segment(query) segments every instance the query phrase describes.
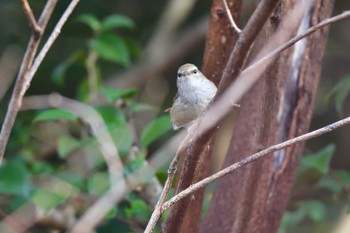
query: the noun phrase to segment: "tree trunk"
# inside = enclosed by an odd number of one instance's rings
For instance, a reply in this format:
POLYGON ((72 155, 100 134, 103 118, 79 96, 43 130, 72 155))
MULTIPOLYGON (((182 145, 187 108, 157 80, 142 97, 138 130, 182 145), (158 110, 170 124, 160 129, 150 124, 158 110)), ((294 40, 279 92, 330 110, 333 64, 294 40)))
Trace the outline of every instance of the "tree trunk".
MULTIPOLYGON (((322 61, 327 39, 328 29, 322 29, 303 40, 293 47, 283 52, 280 56, 268 69, 262 78, 249 92, 240 103, 241 107, 238 111, 232 138, 224 165, 226 167, 266 147, 307 132, 309 127, 316 93, 322 66, 322 61)), ((258 161, 243 168, 219 181, 217 188, 212 199, 211 205, 205 218, 201 225, 201 232, 206 233, 224 232, 247 233, 270 233, 277 232, 280 220, 285 210, 293 183, 296 170, 304 145, 301 143, 281 151, 274 153, 274 155, 258 161)), ((302 25, 307 28, 330 16, 332 11, 333 0, 317 0, 315 5, 302 19, 302 25)), ((281 15, 277 8, 269 21, 265 26, 265 32, 260 33, 260 38, 256 45, 260 45, 261 41, 266 41, 280 19, 283 25, 283 13, 288 11, 298 0, 285 0, 281 6, 282 11, 281 15)))
MULTIPOLYGON (((238 35, 231 27, 222 0, 214 0, 211 9, 211 18, 206 43, 202 70, 204 75, 218 85, 231 50, 232 50, 238 35)), ((176 193, 180 192, 191 184, 196 182, 206 177, 211 163, 211 154, 216 131, 214 128, 194 142, 191 142, 185 155, 183 165, 181 166, 179 182, 176 189, 176 193)), ((191 233, 199 232, 204 192, 203 188, 173 206, 170 211, 165 223, 164 223, 162 231, 168 233, 172 232, 191 233)), ((233 18, 237 21, 241 10, 242 0, 227 0, 228 5, 233 14, 233 18)))

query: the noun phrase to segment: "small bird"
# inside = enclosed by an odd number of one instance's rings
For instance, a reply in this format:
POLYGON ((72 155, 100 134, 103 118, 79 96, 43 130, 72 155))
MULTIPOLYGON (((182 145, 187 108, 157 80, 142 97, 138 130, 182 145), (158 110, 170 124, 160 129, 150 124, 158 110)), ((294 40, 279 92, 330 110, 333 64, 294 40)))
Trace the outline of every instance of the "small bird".
POLYGON ((187 63, 183 65, 178 69, 177 80, 177 84, 178 92, 174 99, 173 106, 165 111, 170 113, 173 129, 176 130, 182 127, 187 127, 203 113, 207 107, 210 102, 216 94, 217 88, 214 83, 207 79, 199 70, 195 65, 187 63))

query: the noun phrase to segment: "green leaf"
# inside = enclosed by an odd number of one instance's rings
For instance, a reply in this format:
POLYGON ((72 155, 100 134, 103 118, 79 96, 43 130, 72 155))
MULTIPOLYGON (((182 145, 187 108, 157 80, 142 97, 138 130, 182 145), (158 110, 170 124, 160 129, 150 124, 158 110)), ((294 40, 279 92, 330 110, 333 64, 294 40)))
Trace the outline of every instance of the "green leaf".
POLYGON ((128 175, 133 173, 141 168, 144 164, 145 160, 145 156, 142 152, 138 152, 133 160, 128 161, 125 165, 124 169, 125 174, 128 175))
POLYGON ((63 135, 58 138, 58 143, 57 147, 58 153, 61 158, 65 158, 73 152, 79 148, 81 148, 81 144, 79 141, 72 137, 68 135, 63 135))
POLYGON ((128 48, 128 50, 131 56, 137 58, 141 56, 142 54, 142 47, 141 47, 139 42, 136 40, 132 38, 125 38, 126 43, 128 48))
POLYGON ((135 200, 131 202, 131 207, 125 210, 125 214, 128 219, 130 219, 134 216, 142 213, 148 210, 147 204, 143 201, 139 199, 140 200, 135 200))
POLYGON ((311 168, 315 169, 321 173, 322 174, 327 174, 329 170, 329 165, 333 154, 335 150, 335 146, 334 144, 330 144, 319 152, 309 155, 303 158, 301 162, 302 165, 307 168, 311 168))
POLYGON ((33 121, 35 123, 41 121, 49 121, 60 120, 75 121, 77 120, 77 116, 70 112, 64 111, 66 110, 56 109, 50 109, 52 110, 47 110, 38 114, 33 121))
POLYGON ((135 26, 134 22, 129 18, 125 16, 121 15, 113 15, 106 17, 102 22, 102 30, 104 31, 109 30, 115 28, 126 28, 133 29, 135 26))
POLYGON ((63 62, 57 65, 54 69, 52 75, 52 80, 55 81, 53 82, 61 87, 63 87, 64 86, 65 76, 68 69, 69 68, 74 64, 80 64, 85 65, 83 64, 86 57, 87 56, 85 51, 78 50, 71 55, 63 62))
POLYGON ((83 176, 76 173, 70 172, 66 170, 65 171, 61 171, 57 173, 56 174, 57 178, 59 178, 68 183, 71 184, 77 188, 81 189, 85 187, 85 180, 83 176))
POLYGON ((32 197, 32 201, 40 208, 44 211, 47 212, 49 211, 58 205, 64 202, 67 197, 66 197, 50 191, 46 189, 40 188, 33 193, 32 197))
POLYGON ((49 163, 45 161, 36 161, 32 163, 31 169, 32 173, 36 175, 43 174, 52 174, 54 172, 54 168, 51 163, 49 163))
POLYGON ((91 177, 89 178, 88 183, 88 189, 90 194, 93 194, 100 195, 108 191, 109 185, 109 177, 107 173, 105 172, 99 172, 101 173, 96 173, 91 177))
POLYGON ((102 106, 95 106, 95 108, 101 115, 105 123, 113 129, 113 127, 115 127, 124 126, 126 123, 126 117, 124 113, 119 109, 112 106, 104 106, 100 105, 102 106))
POLYGON ((94 50, 98 55, 107 60, 118 64, 123 66, 127 66, 130 65, 130 55, 125 42, 123 39, 111 33, 104 33, 96 38, 91 40, 89 44, 90 48, 94 50))
POLYGON ((141 103, 130 100, 128 100, 127 103, 127 105, 131 112, 133 113, 145 111, 150 111, 155 112, 159 109, 158 108, 149 104, 141 103))
POLYGON ((0 193, 3 194, 7 194, 25 197, 29 196, 31 188, 31 180, 29 172, 24 165, 22 161, 21 161, 15 160, 17 161, 12 161, 5 164, 2 164, 0 168, 0 193))
POLYGON ((305 217, 306 214, 305 211, 300 208, 297 208, 294 212, 288 211, 284 213, 280 224, 280 228, 278 232, 281 233, 283 232, 284 233, 288 232, 292 227, 296 226, 302 222, 305 217))
POLYGON ((110 102, 114 102, 119 99, 122 98, 124 99, 133 97, 137 92, 137 88, 121 89, 117 89, 106 87, 101 87, 101 90, 102 92, 110 102))
POLYGON ((342 79, 337 83, 337 84, 326 97, 326 101, 329 105, 331 97, 335 96, 334 97, 335 107, 338 113, 342 115, 343 115, 343 108, 345 100, 348 95, 350 91, 350 77, 346 77, 342 79))
POLYGON ((340 179, 346 184, 349 186, 350 186, 350 173, 348 171, 342 170, 338 170, 340 171, 336 171, 336 176, 340 179))
POLYGON ((141 134, 140 142, 141 146, 145 148, 147 147, 153 142, 171 129, 171 124, 170 117, 167 115, 158 118, 153 121, 147 125, 144 129, 141 134))
POLYGON ((112 208, 106 215, 106 218, 111 219, 115 218, 118 213, 118 211, 117 207, 112 208))
POLYGON ((62 63, 57 65, 54 69, 52 74, 52 78, 54 82, 58 85, 62 87, 64 84, 64 80, 65 74, 68 68, 69 64, 68 64, 64 62, 62 63))
POLYGON ((320 181, 319 181, 317 185, 318 187, 326 189, 332 192, 333 193, 337 193, 341 191, 342 189, 342 188, 338 182, 331 177, 329 176, 323 176, 320 181))
POLYGON ((123 156, 127 154, 130 150, 132 146, 133 142, 133 137, 131 132, 127 125, 123 125, 125 126, 114 127, 116 128, 110 130, 110 132, 114 142, 116 143, 120 156, 123 156))
POLYGON ((84 14, 79 16, 78 16, 76 20, 85 24, 91 28, 94 32, 97 32, 101 30, 101 24, 96 17, 90 14, 84 14))
POLYGON ((130 203, 130 205, 128 208, 124 209, 125 216, 127 219, 131 219, 135 217, 142 217, 147 218, 148 213, 149 215, 149 210, 148 206, 142 199, 135 195, 128 195, 128 197, 127 198, 130 203))
POLYGON ((307 216, 311 219, 316 222, 319 222, 325 220, 326 216, 326 208, 324 204, 322 202, 318 201, 302 201, 298 203, 299 208, 307 213, 307 216))

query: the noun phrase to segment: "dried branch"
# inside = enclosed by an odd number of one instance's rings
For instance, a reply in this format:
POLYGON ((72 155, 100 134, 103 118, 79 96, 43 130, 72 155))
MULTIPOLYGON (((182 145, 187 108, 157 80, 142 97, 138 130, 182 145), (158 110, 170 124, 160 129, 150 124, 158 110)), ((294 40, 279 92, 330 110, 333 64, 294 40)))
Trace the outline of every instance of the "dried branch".
MULTIPOLYGON (((264 56, 256 62, 260 64, 255 66, 255 63, 248 68, 242 71, 242 72, 235 82, 231 84, 218 100, 213 104, 203 116, 202 122, 199 129, 199 135, 205 132, 211 128, 215 124, 225 115, 229 112, 231 104, 239 101, 239 100, 254 84, 258 80, 260 76, 264 71, 265 68, 269 65, 273 58, 265 59, 265 57, 270 56, 270 52, 268 51, 262 55, 258 55, 258 57, 264 56), (260 60, 264 60, 264 62, 260 62, 260 60)), ((323 27, 329 25, 324 23, 325 21, 331 23, 350 17, 350 12, 348 11, 341 14, 333 17, 323 21, 316 25, 311 28, 317 27, 318 30, 323 27)), ((284 44, 289 43, 289 39, 286 43, 281 43, 281 39, 277 33, 276 35, 276 39, 272 38, 269 42, 265 47, 272 47, 273 45, 278 46, 278 44, 282 44, 281 48, 282 47, 287 48, 284 44)), ((299 40, 310 34, 309 30, 297 36, 299 40)), ((294 45, 297 41, 296 37, 292 39, 294 45)), ((296 7, 293 11, 297 12, 300 7, 296 7)), ((279 53, 271 52, 275 54, 276 57, 279 53)), ((290 14, 292 18, 294 14, 290 14)), ((279 50, 281 53, 284 50, 279 50)), ((312 30, 313 32, 316 30, 312 30)))
POLYGON ((229 85, 233 79, 237 77, 243 67, 246 60, 248 56, 255 39, 260 31, 273 10, 278 2, 278 0, 264 0, 259 2, 259 4, 243 30, 240 34, 238 39, 230 56, 226 66, 223 72, 223 75, 221 80, 219 86, 218 94, 220 95, 229 85))
MULTIPOLYGON (((41 40, 41 36, 37 36, 33 32, 30 40, 28 44, 27 50, 23 59, 22 63, 13 92, 11 98, 5 118, 1 129, 0 138, 0 164, 1 164, 5 151, 8 140, 17 115, 19 110, 22 103, 23 97, 28 88, 33 77, 45 56, 47 52, 52 45, 55 40, 58 36, 64 24, 75 7, 78 4, 79 0, 72 0, 72 1, 65 11, 55 27, 53 31, 32 65, 33 60, 41 40)), ((38 24, 43 32, 50 18, 54 8, 58 0, 49 0, 46 5, 39 19, 38 24)))
MULTIPOLYGON (((229 108, 232 102, 232 98, 223 98, 218 101, 214 103, 213 107, 218 107, 211 111, 211 112, 206 113, 200 128, 199 135, 211 128, 215 124, 225 115, 229 108), (223 112, 222 109, 227 109, 223 112), (231 101, 226 101, 229 99, 231 101)), ((350 16, 349 12, 345 12, 342 14, 325 20, 311 28, 304 33, 297 37, 299 39, 293 38, 291 43, 289 40, 287 43, 295 44, 294 43, 315 31, 329 24, 345 18, 350 16), (308 31, 311 30, 312 32, 308 31)), ((163 211, 168 208, 176 202, 186 196, 203 187, 209 183, 202 183, 207 182, 207 178, 193 185, 192 185, 187 189, 181 192, 163 205, 163 211), (177 198, 179 194, 181 194, 180 198, 177 198), (198 186, 202 184, 202 186, 198 186)), ((252 78, 253 80, 244 85, 250 86, 241 93, 235 95, 235 99, 233 100, 238 100, 255 82, 258 78, 260 73, 264 71, 262 69, 256 72, 252 78)), ((236 90, 240 88, 240 84, 236 85, 231 85, 225 93, 235 93, 236 90)), ((249 67, 249 72, 243 71, 240 77, 240 80, 244 80, 252 73, 253 69, 249 67)), ((262 64, 266 67, 266 66, 270 60, 263 58, 264 62, 260 62, 259 66, 255 66, 253 63, 254 70, 261 68, 262 64)), ((312 137, 314 137, 330 131, 329 129, 333 129, 335 125, 330 125, 327 129, 329 130, 321 133, 312 137)), ((243 165, 241 162, 233 165, 235 170, 243 165)), ((305 140, 309 139, 304 136, 300 136, 303 138, 298 138, 295 140, 305 140)), ((273 51, 275 56, 279 54, 283 50, 279 50, 279 52, 273 51)), ((269 147, 267 154, 273 152, 269 147)), ((266 56, 274 57, 270 53, 266 56)), ((345 123, 336 126, 339 127, 345 124, 345 123)), ((221 177, 214 177, 214 180, 221 177)), ((277 146, 274 150, 279 150, 277 146)), ((306 133, 306 137, 310 136, 306 133)), ((249 160, 245 162, 253 162, 249 160)), ((224 173, 227 170, 223 170, 224 173)), ((276 145, 280 146, 281 144, 276 145)))
POLYGON ((93 204, 83 216, 74 225, 72 232, 91 232, 92 230, 112 207, 126 194, 139 185, 149 180, 147 179, 155 174, 149 166, 145 166, 136 173, 124 178, 123 167, 117 149, 102 119, 96 111, 92 107, 76 101, 61 96, 57 94, 53 94, 48 96, 34 96, 26 97, 23 102, 22 110, 56 107, 57 108, 61 108, 74 113, 85 121, 90 125, 92 132, 96 137, 107 165, 110 178, 110 190, 107 192, 93 204))
POLYGON ((165 201, 170 189, 177 170, 177 166, 179 161, 180 156, 187 143, 189 142, 190 134, 187 134, 183 141, 181 143, 169 167, 168 172, 168 176, 163 188, 161 195, 155 207, 151 217, 149 221, 145 230, 145 233, 151 233, 155 227, 155 226, 163 212, 162 209, 163 204, 165 201))
POLYGON ((222 0, 225 9, 229 20, 232 28, 234 29, 237 34, 239 34, 241 31, 241 29, 239 29, 234 20, 232 16, 231 12, 229 8, 226 0, 222 0))
POLYGON ((41 36, 42 32, 43 32, 41 27, 38 24, 35 18, 31 8, 30 7, 27 0, 21 0, 21 2, 24 12, 25 13, 29 23, 33 31, 34 35, 38 37, 41 36))
MULTIPOLYGON (((226 70, 232 71, 231 67, 234 67, 237 72, 236 75, 240 72, 244 64, 245 59, 249 54, 249 50, 258 34, 273 10, 278 1, 276 0, 262 0, 259 4, 246 26, 240 34, 238 40, 231 53, 224 71, 219 87, 218 95, 220 95, 229 85, 233 77, 227 78, 226 70), (234 55, 234 61, 232 58, 234 55)), ((207 145, 214 134, 215 136, 216 127, 211 124, 211 127, 205 132, 199 134, 192 142, 189 146, 188 153, 186 153, 184 164, 177 188, 177 192, 185 189, 197 180, 200 175, 200 168, 203 149, 203 145, 207 145)), ((184 217, 184 212, 187 212, 191 200, 187 198, 171 209, 169 213, 166 221, 163 226, 163 232, 179 232, 183 223, 184 217)))
POLYGON ((29 84, 47 53, 59 35, 62 29, 68 18, 71 14, 80 0, 72 0, 59 20, 56 25, 48 39, 39 53, 34 62, 26 78, 29 84))
POLYGON ((163 204, 162 210, 163 212, 170 207, 183 198, 187 196, 197 190, 204 187, 210 183, 216 180, 232 173, 239 168, 262 158, 269 155, 272 155, 273 152, 278 151, 295 144, 301 142, 305 141, 330 132, 336 129, 345 125, 350 124, 350 117, 341 120, 314 131, 308 133, 303 135, 286 141, 267 148, 240 161, 206 178, 201 181, 194 184, 189 187, 176 195, 168 201, 163 204))
POLYGON ((333 17, 324 20, 316 25, 315 25, 311 27, 307 30, 299 35, 296 36, 274 50, 253 64, 248 67, 243 71, 242 70, 242 75, 243 75, 260 66, 265 64, 269 61, 271 60, 282 52, 286 49, 292 46, 297 42, 302 39, 308 36, 318 30, 328 25, 338 21, 346 18, 350 16, 350 11, 344 11, 343 13, 333 17))
POLYGON ((55 93, 47 96, 43 95, 26 97, 23 103, 23 106, 21 110, 36 109, 46 108, 50 108, 54 107, 63 109, 73 113, 78 116, 90 125, 92 133, 96 138, 107 166, 110 178, 110 185, 112 186, 120 181, 124 179, 123 176, 123 165, 120 159, 119 153, 117 148, 102 118, 98 112, 92 107, 83 103, 67 98, 55 93))

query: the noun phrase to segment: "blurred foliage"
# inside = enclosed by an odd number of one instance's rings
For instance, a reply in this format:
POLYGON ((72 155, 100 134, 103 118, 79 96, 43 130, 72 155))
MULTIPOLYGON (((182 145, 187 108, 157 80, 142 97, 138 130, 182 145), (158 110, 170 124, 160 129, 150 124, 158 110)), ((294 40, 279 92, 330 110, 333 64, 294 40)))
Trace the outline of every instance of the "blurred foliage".
MULTIPOLYGON (((13 156, 5 156, 9 159, 0 166, 0 207, 9 214, 26 203, 33 203, 44 212, 48 212, 55 208, 64 209, 71 205, 74 210, 72 214, 78 216, 90 207, 91 203, 86 203, 75 209, 73 204, 77 199, 86 197, 95 198, 102 195, 110 189, 110 178, 97 141, 92 131, 94 126, 89 126, 84 119, 67 110, 57 109, 31 111, 26 119, 20 117, 19 122, 25 119, 25 123, 16 124, 8 150, 13 156), (79 160, 79 164, 69 162, 69 160, 79 160), (44 128, 48 129, 44 132, 38 132, 44 128)), ((102 62, 110 62, 123 67, 131 66, 132 58, 138 57, 142 51, 135 39, 125 37, 118 33, 120 29, 127 30, 135 29, 135 22, 124 15, 111 15, 100 20, 89 13, 76 17, 75 23, 82 23, 88 26, 93 33, 83 49, 75 51, 63 61, 57 64, 52 73, 52 80, 58 85, 64 87, 70 84, 67 75, 72 67, 80 66, 85 72, 81 73, 78 95, 76 99, 92 107, 102 118, 112 138, 125 165, 124 175, 128 176, 143 166, 147 155, 149 146, 172 129, 169 116, 161 115, 150 122, 138 134, 131 122, 134 114, 150 111, 157 114, 158 108, 135 100, 135 96, 138 92, 137 88, 121 89, 116 89, 100 85, 102 76, 99 65, 102 62), (92 93, 103 99, 103 103, 93 104, 92 93), (132 147, 137 147, 138 151, 132 156, 132 147)), ((151 215, 151 207, 136 193, 129 193, 115 209, 109 212, 104 223, 99 227, 98 232, 115 232, 114 226, 118 226, 118 232, 131 232, 130 224, 144 226, 151 215)))
MULTIPOLYGON (((82 2, 73 14, 72 20, 68 21, 56 44, 49 53, 44 65, 39 70, 29 90, 29 94, 46 94, 56 91, 92 106, 102 117, 118 149, 125 166, 124 174, 128 175, 143 166, 151 146, 164 137, 171 127, 169 116, 158 116, 158 106, 153 106, 138 100, 135 96, 144 90, 132 89, 115 89, 101 85, 106 77, 133 65, 142 53, 142 48, 152 35, 160 15, 167 1, 152 0, 147 2, 138 0, 120 1, 94 0, 82 2), (139 131, 132 128, 130 121, 135 114, 152 112, 157 117, 143 126, 139 131), (105 104, 93 104, 95 95, 105 98, 105 104), (133 146, 137 146, 138 150, 131 160, 130 156, 133 146)), ((105 162, 102 157, 96 138, 92 135, 90 126, 82 119, 70 112, 58 109, 22 112, 17 119, 7 149, 6 160, 0 168, 0 207, 4 213, 11 213, 28 203, 34 203, 43 211, 48 212, 54 208, 61 210, 71 206, 74 210, 73 215, 80 216, 91 206, 90 198, 94 200, 107 191, 110 185, 105 162)), ((307 148, 319 152, 305 156, 302 160, 288 209, 283 218, 280 229, 280 233, 297 232, 327 232, 338 217, 349 205, 350 176, 349 169, 349 147, 348 138, 342 134, 337 138, 330 140, 325 136, 307 143, 307 148), (336 142, 325 147, 331 140, 336 142)), ((312 128, 318 128, 328 122, 338 119, 336 112, 343 116, 349 113, 349 92, 350 88, 348 52, 344 52, 348 47, 349 30, 344 30, 340 23, 332 25, 318 101, 324 104, 326 95, 327 107, 321 104, 316 108, 312 128)), ((106 217, 97 230, 102 233, 117 232, 133 232, 132 227, 144 227, 149 218, 152 208, 135 192, 127 195, 106 217)), ((10 44, 17 44, 24 49, 28 40, 30 31, 19 1, 0 0, 0 26, 2 30, 0 34, 0 52, 10 44)), ((185 26, 209 12, 211 1, 198 1, 190 17, 184 24, 185 26)), ((58 6, 46 31, 51 31, 58 16, 65 8, 67 1, 58 1, 58 6)), ((37 16, 45 1, 30 1, 34 12, 37 16)), ((342 11, 349 8, 347 1, 336 1, 336 11, 342 11)), ((3 100, 0 111, 3 119, 10 92, 3 100)), ((167 173, 162 169, 157 175, 163 183, 167 173)), ((206 199, 205 209, 211 201, 206 199)))
POLYGON ((342 214, 346 213, 350 203, 350 172, 342 170, 332 170, 329 166, 335 151, 335 145, 331 144, 316 153, 308 155, 303 157, 298 172, 295 185, 291 197, 288 208, 284 215, 280 226, 279 233, 299 232, 302 233, 312 232, 319 233, 325 233, 330 232, 336 221, 342 214))
POLYGON ((344 116, 344 104, 346 99, 349 95, 350 91, 350 76, 347 76, 340 80, 336 85, 330 92, 326 97, 326 103, 329 105, 334 105, 336 110, 340 116, 344 116), (330 100, 334 99, 333 100, 333 101, 330 100))

